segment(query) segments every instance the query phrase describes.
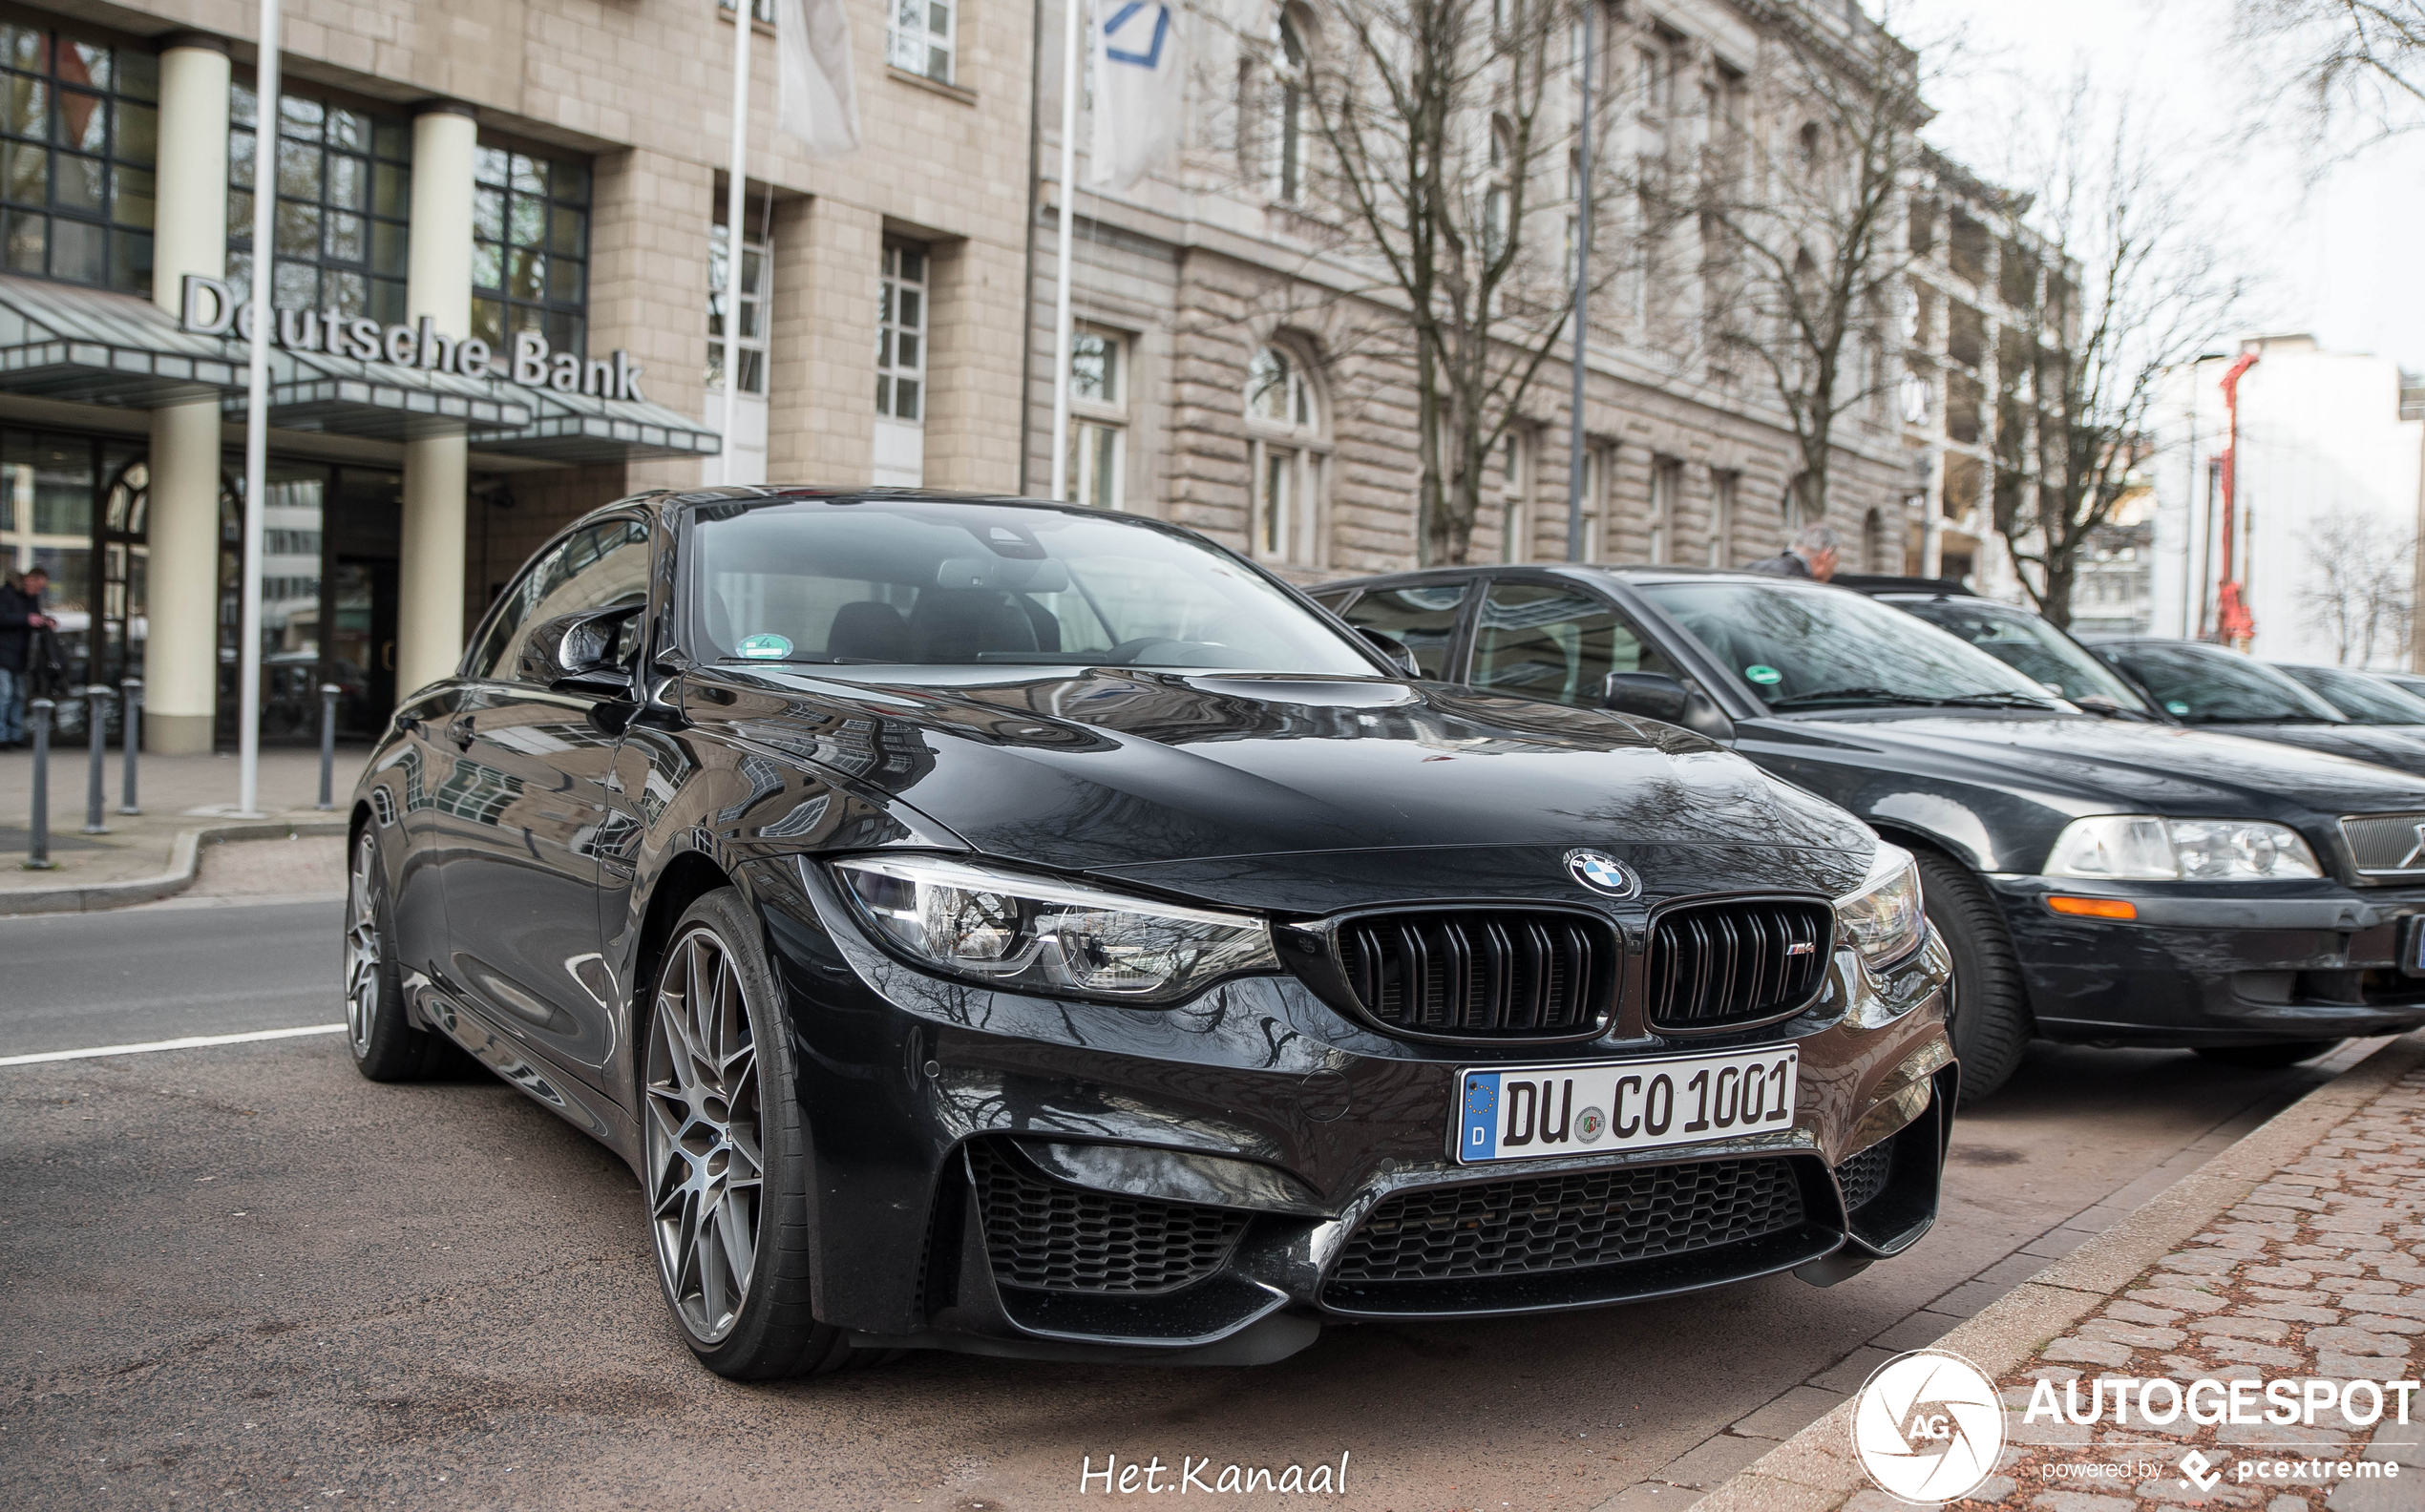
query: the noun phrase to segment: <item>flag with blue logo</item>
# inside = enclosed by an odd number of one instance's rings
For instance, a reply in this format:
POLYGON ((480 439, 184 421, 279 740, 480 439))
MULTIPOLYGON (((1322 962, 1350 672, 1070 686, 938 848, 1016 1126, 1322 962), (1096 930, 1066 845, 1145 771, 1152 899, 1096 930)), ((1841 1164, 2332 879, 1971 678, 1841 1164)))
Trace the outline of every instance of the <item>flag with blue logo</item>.
POLYGON ((1088 182, 1116 190, 1128 188, 1162 161, 1179 141, 1186 108, 1181 15, 1178 5, 1155 0, 1095 0, 1095 23, 1090 29, 1094 115, 1088 182))

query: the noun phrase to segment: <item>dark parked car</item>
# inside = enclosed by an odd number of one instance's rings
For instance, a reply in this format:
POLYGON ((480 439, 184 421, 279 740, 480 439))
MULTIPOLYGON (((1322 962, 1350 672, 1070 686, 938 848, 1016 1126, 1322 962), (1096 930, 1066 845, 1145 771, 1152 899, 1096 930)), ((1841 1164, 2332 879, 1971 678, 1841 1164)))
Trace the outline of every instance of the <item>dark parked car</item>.
MULTIPOLYGON (((1929 916, 1957 963, 1951 1027, 1967 1098, 2003 1083, 2031 1035, 2078 1042, 2180 1046, 2241 1064, 2281 1064, 2310 1058, 2347 1038, 2425 1025, 2425 782, 2381 766, 2136 718, 2093 713, 1959 638, 1849 589, 1760 575, 1661 568, 1510 566, 1445 569, 1323 585, 1314 593, 1354 623, 1409 642, 1430 676, 1581 707, 1608 707, 1692 727, 1859 815, 1919 859, 1929 916)), ((2082 684, 2082 697, 2128 696, 2082 684)))
POLYGON ((1957 583, 1929 578, 1838 575, 1834 581, 1904 610, 1955 635, 2021 672, 2064 700, 2093 713, 2161 723, 2173 722, 2145 691, 2051 621, 2025 608, 1984 598, 1957 583))
POLYGON ((2347 667, 2283 663, 2272 663, 2277 670, 2324 699, 2351 723, 2397 731, 2413 738, 2425 735, 2425 699, 2380 674, 2347 667))
POLYGON ((900 1346, 1063 1358, 1258 1363, 1304 1347, 1326 1320, 1466 1317, 1600 1306, 1792 1270, 1824 1286, 1908 1246, 1932 1221, 1957 1073, 1941 1021, 1949 960, 1924 922, 1911 861, 1843 811, 1669 725, 1424 682, 1261 569, 1181 529, 1070 506, 902 494, 737 489, 635 497, 583 519, 541 551, 487 616, 456 675, 408 698, 353 801, 347 969, 351 1053, 374 1081, 416 1076, 450 1040, 622 1155, 640 1175, 665 1299, 700 1359, 736 1377, 813 1372, 900 1346))
POLYGON ((2213 732, 2234 734, 2372 762, 2425 777, 2425 743, 2403 732, 2359 724, 2283 671, 2220 645, 2163 638, 2099 638, 2089 642, 2092 650, 2135 680, 2172 716, 2184 724, 2213 732))

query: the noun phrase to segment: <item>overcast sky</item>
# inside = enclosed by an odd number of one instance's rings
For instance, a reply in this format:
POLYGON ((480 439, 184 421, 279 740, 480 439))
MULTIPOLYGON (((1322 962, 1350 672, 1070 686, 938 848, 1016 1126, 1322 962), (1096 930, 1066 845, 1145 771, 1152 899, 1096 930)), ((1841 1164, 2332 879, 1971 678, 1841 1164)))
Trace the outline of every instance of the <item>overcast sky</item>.
POLYGON ((1889 27, 1915 41, 1964 27, 1972 52, 1987 61, 1931 93, 1941 116, 1929 135, 1944 148, 1991 178, 2002 164, 2012 134, 2015 76, 2059 84, 2082 64, 2111 88, 2129 90, 2135 110, 2210 156, 2199 165, 2216 209, 2253 269, 2266 276, 2255 323, 2274 331, 2310 331, 2330 349, 2376 353, 2425 368, 2425 135, 2372 149, 2312 184, 2295 122, 2241 144, 2233 136, 2261 116, 2266 80, 2228 42, 2229 0, 1895 0, 1883 11, 1889 27))

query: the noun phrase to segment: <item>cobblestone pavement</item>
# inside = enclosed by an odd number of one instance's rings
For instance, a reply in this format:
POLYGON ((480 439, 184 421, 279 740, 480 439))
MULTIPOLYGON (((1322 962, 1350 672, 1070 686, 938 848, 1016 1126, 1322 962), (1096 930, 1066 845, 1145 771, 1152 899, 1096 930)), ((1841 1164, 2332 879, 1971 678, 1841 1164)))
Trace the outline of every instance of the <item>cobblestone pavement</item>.
MULTIPOLYGON (((2425 1393, 2415 1390, 2425 1327, 2425 1068, 2407 1073, 2234 1207, 2003 1378, 2010 1440, 2003 1473, 1962 1507, 2031 1508, 2031 1512, 2126 1512, 2148 1506, 2327 1508, 2331 1512, 2414 1512, 2425 1507, 2425 1393), (2354 1415, 2330 1408, 2306 1425, 2155 1422, 2137 1413, 2118 1426, 2111 1391, 2096 1423, 2023 1421, 2039 1380, 2075 1396, 2084 1416, 2093 1383, 2161 1377, 2180 1382, 2285 1379, 2411 1383, 2404 1424, 2393 1390, 2378 1420, 2363 1389, 2354 1415), (2221 1478, 2201 1488, 2180 1465, 2195 1449, 2221 1478)), ((1854 1508, 1889 1505, 1873 1490, 1854 1499, 1854 1508)), ((2159 1388, 2158 1412, 2172 1404, 2159 1388)))

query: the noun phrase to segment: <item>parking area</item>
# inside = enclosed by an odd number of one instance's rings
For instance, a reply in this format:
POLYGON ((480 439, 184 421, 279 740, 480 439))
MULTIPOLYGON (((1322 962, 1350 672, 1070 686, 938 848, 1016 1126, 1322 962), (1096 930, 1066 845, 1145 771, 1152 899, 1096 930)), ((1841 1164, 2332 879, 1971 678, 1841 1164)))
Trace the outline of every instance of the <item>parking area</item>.
MULTIPOLYGON (((1824 1412, 1890 1349, 1929 1340, 2362 1053, 2284 1072, 2237 1071, 2176 1053, 2036 1048, 2007 1090, 1958 1125, 1944 1220, 1913 1252, 1824 1292, 1782 1277, 1691 1298, 1531 1322, 1340 1328, 1299 1355, 1262 1370, 1068 1367, 924 1354, 867 1372, 757 1388, 719 1380, 691 1363, 658 1299, 634 1182, 620 1161, 484 1073, 388 1087, 356 1077, 333 1035, 193 1050, 0 1067, 0 1274, 13 1324, 0 1337, 11 1387, 0 1409, 0 1505, 327 1505, 364 1501, 447 1504, 1036 1508, 1078 1503, 1085 1463, 1162 1461, 1169 1489, 1183 1459, 1251 1468, 1347 1462, 1347 1506, 1396 1509, 1678 1505, 1824 1412)), ((0 1055, 334 1020, 335 905, 226 902, 0 923, 0 956, 15 968, 0 1019, 0 1055), (80 987, 69 968, 98 954, 116 969, 80 987)))

